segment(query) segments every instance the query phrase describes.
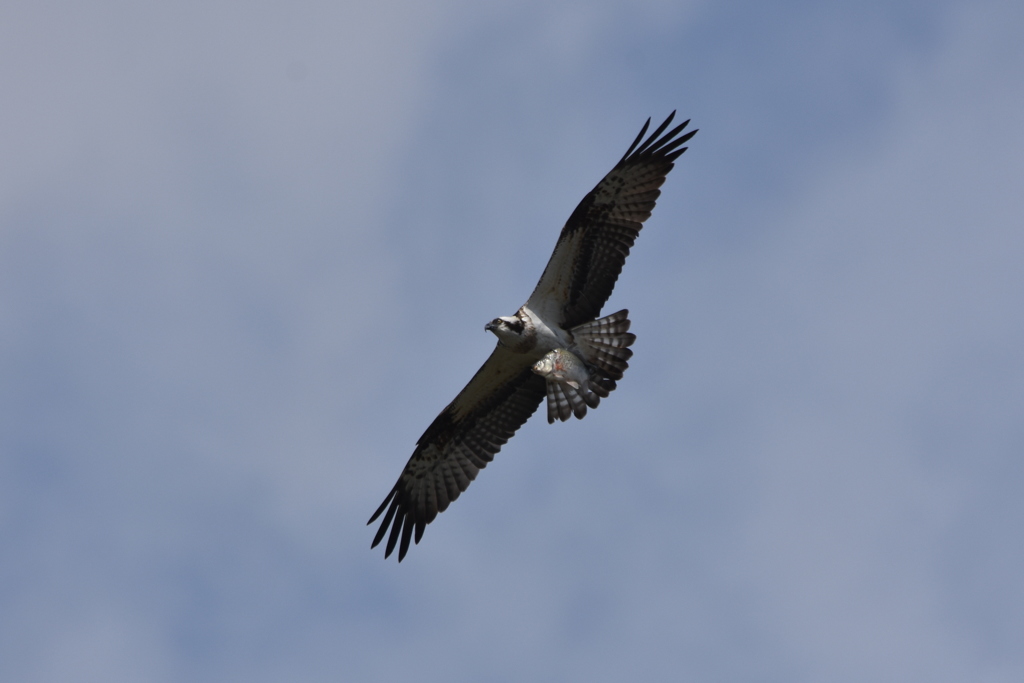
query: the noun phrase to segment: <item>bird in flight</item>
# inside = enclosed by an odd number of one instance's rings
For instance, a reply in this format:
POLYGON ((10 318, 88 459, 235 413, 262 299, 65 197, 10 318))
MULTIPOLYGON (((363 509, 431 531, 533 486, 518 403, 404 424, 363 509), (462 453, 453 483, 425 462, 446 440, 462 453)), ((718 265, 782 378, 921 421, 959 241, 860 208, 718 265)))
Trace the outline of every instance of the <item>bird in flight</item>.
POLYGON ((495 318, 484 327, 499 338, 495 350, 466 386, 422 434, 399 479, 367 524, 385 515, 370 547, 376 547, 387 534, 386 558, 398 547, 398 562, 402 562, 413 538, 418 545, 426 526, 451 504, 547 397, 549 423, 575 416, 580 419, 614 389, 624 373, 635 336, 629 333, 628 311, 624 310, 599 318, 644 221, 650 216, 668 173, 696 130, 682 134, 689 120, 667 131, 675 112, 645 139, 650 118, 620 161, 577 206, 561 231, 553 253, 532 295, 514 315, 495 318))

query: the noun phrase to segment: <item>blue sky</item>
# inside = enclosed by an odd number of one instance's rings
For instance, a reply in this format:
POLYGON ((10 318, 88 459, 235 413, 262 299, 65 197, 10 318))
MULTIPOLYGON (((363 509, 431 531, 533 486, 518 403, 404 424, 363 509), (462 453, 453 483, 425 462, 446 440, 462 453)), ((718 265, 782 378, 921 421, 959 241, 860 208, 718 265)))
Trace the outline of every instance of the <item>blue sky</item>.
POLYGON ((15 681, 621 681, 1018 681, 1024 679, 1024 463, 1024 192, 1024 9, 1012 1, 874 3, 416 3, 191 3, 143 7, 120 3, 6 3, 0 13, 0 679, 15 681), (521 305, 538 278, 566 216, 625 150, 644 120, 676 109, 701 129, 665 185, 606 310, 629 307, 639 341, 620 389, 583 421, 550 426, 536 415, 399 565, 371 549, 367 518, 390 489, 423 429, 466 382, 494 346, 482 324, 521 305))

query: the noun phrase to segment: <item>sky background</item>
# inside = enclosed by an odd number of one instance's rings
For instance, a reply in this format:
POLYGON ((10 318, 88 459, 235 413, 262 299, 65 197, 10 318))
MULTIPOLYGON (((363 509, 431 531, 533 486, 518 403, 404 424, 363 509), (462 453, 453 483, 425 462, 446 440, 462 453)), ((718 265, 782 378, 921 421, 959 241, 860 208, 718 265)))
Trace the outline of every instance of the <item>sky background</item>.
POLYGON ((1024 679, 1024 59, 1024 4, 1011 0, 873 2, 307 2, 14 2, 0 5, 0 679, 13 682, 540 681, 1016 682, 1024 679), (538 413, 399 564, 369 547, 375 528, 364 525, 402 470, 417 438, 492 350, 484 322, 516 311, 531 291, 572 208, 623 154, 644 121, 676 110, 699 128, 638 240, 606 312, 629 307, 638 339, 631 367, 617 391, 583 421, 549 426, 538 413))

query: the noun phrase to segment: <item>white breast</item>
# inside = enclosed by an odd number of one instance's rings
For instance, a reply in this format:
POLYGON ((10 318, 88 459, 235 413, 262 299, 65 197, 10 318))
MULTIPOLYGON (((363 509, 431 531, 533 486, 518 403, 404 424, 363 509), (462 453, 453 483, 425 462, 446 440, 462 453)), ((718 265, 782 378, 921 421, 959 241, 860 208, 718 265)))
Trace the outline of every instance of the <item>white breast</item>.
POLYGON ((571 343, 570 336, 554 322, 550 324, 524 305, 521 310, 528 316, 533 324, 536 336, 536 345, 535 350, 541 353, 545 353, 553 349, 569 347, 571 343))

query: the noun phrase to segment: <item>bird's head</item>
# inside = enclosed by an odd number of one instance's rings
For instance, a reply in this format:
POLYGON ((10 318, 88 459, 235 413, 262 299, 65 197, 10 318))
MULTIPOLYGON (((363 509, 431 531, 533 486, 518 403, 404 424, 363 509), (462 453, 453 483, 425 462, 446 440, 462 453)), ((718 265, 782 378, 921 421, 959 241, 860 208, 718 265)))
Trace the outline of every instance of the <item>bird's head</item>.
POLYGON ((515 316, 503 316, 495 319, 485 325, 485 331, 493 332, 498 338, 500 342, 506 346, 515 346, 522 341, 524 337, 525 327, 523 321, 519 318, 515 316))

